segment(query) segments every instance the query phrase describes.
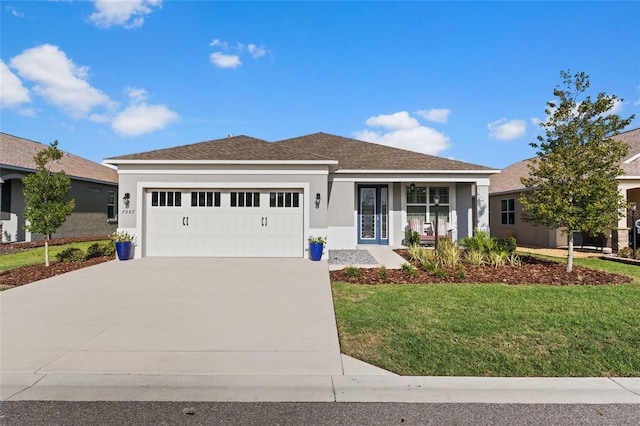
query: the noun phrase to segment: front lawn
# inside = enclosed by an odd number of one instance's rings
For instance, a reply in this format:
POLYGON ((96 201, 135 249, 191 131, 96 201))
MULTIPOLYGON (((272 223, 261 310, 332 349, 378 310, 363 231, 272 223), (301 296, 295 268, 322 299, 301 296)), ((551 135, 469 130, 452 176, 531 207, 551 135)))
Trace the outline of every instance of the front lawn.
MULTIPOLYGON (((44 264, 45 260, 45 251, 44 247, 26 249, 7 254, 0 255, 0 271, 9 270, 31 265, 44 264)), ((98 243, 104 243, 109 240, 95 240, 93 241, 89 241, 77 242, 69 244, 49 246, 49 258, 51 263, 56 261, 55 255, 70 247, 78 248, 86 252, 87 248, 92 245, 98 243)))
POLYGON ((334 282, 332 286, 342 352, 346 354, 402 375, 471 376, 559 376, 563 377, 600 376, 640 376, 640 280, 639 267, 594 259, 580 260, 576 259, 576 263, 634 277, 634 283, 621 285, 577 286, 474 284, 363 285, 334 282))

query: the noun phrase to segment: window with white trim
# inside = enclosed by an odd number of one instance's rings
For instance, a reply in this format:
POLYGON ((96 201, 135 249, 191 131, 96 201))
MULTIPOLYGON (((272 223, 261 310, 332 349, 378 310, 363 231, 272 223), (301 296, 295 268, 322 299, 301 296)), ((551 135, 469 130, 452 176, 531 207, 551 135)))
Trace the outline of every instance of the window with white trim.
POLYGON ((114 220, 117 218, 116 211, 117 211, 116 206, 116 198, 115 191, 108 191, 107 194, 107 219, 110 220, 114 220))
POLYGON ((515 198, 511 198, 507 199, 501 199, 501 225, 515 225, 515 198))
POLYGON ((417 218, 425 222, 433 222, 435 219, 435 197, 437 194, 439 199, 438 214, 438 219, 444 219, 449 223, 450 209, 449 187, 408 186, 406 191, 407 207, 407 219, 417 218))

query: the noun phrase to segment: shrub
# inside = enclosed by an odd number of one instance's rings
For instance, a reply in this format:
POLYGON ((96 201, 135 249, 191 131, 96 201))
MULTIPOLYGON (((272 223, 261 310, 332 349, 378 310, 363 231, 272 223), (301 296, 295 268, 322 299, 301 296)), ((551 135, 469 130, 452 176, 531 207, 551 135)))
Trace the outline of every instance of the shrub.
POLYGON ((455 274, 455 278, 459 279, 463 279, 466 278, 466 273, 462 265, 458 264, 456 268, 455 274))
POLYGON ((511 266, 521 266, 522 262, 520 258, 517 254, 513 253, 512 253, 506 256, 506 262, 511 266))
POLYGON ((516 239, 512 237, 503 237, 495 240, 495 251, 506 252, 507 254, 511 254, 515 252, 517 247, 516 239))
POLYGON ((417 277, 418 273, 418 271, 412 264, 408 263, 404 263, 401 267, 402 272, 409 278, 413 278, 417 277))
POLYGON ((361 270, 359 268, 352 266, 347 266, 344 270, 345 277, 346 276, 350 278, 359 278, 361 274, 361 270))
POLYGON ((481 266, 485 264, 486 264, 485 255, 482 251, 478 250, 469 250, 465 252, 465 257, 468 263, 472 266, 481 266))
POLYGON ((407 251, 411 260, 418 262, 420 262, 420 260, 424 255, 424 253, 428 251, 426 248, 419 245, 413 245, 408 247, 407 251))
POLYGON ((507 261, 507 255, 503 252, 497 252, 493 251, 488 254, 488 264, 496 268, 505 265, 507 261))
POLYGON ((479 230, 475 230, 475 235, 472 237, 465 237, 460 240, 460 245, 464 246, 467 250, 477 250, 486 253, 493 251, 493 248, 495 239, 490 238, 486 231, 479 230))
POLYGON ((450 240, 446 239, 442 239, 439 243, 436 255, 438 259, 438 263, 442 266, 448 268, 457 266, 459 263, 461 254, 460 250, 455 243, 450 240))
POLYGON ((432 271, 438 268, 440 263, 439 258, 436 251, 424 248, 418 260, 420 264, 425 271, 432 271))
POLYGON ((420 242, 420 234, 416 231, 407 231, 405 234, 405 241, 407 246, 410 247, 415 246, 419 246, 420 242))
POLYGON ((383 279, 387 277, 388 273, 388 271, 385 265, 382 265, 378 268, 377 273, 378 277, 381 279, 383 279))
POLYGON ((56 257, 59 262, 76 262, 81 261, 85 259, 85 254, 82 250, 78 248, 70 247, 57 254, 56 253, 56 257))
POLYGON ((114 254, 115 248, 115 241, 110 243, 96 243, 88 247, 86 252, 85 259, 88 260, 93 258, 105 256, 110 256, 114 254))
MULTIPOLYGON (((618 257, 633 259, 633 249, 630 247, 625 247, 618 252, 618 257)), ((636 259, 640 259, 640 250, 636 250, 636 259)))
POLYGON ((447 271, 444 269, 437 269, 432 272, 432 273, 434 277, 441 278, 446 278, 447 276, 447 271))

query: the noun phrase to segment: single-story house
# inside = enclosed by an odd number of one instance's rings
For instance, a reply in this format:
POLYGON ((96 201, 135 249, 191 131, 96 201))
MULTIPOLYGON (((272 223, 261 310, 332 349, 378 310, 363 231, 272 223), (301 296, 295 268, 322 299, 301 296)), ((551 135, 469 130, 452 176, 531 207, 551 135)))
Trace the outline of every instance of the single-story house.
MULTIPOLYGON (((68 195, 69 199, 75 199, 75 209, 65 222, 52 236, 54 238, 101 235, 107 235, 117 230, 117 173, 114 169, 65 152, 63 158, 51 167, 54 172, 62 170, 71 177, 71 187, 68 195)), ((42 235, 32 234, 24 229, 25 220, 23 214, 25 206, 22 179, 29 174, 35 172, 34 156, 48 145, 0 132, 0 230, 2 242, 32 241, 42 239, 42 235)))
POLYGON ((472 234, 473 228, 488 228, 488 177, 498 171, 491 168, 323 133, 317 133, 272 143, 246 136, 232 136, 222 139, 110 158, 104 161, 118 166, 119 186, 119 228, 136 236, 135 257, 162 256, 305 257, 308 236, 328 237, 328 249, 350 249, 369 244, 402 246, 409 217, 417 217, 426 222, 435 218, 434 195, 439 195, 439 217, 447 220, 449 234, 456 238, 472 234))
MULTIPOLYGON (((489 204, 490 216, 490 225, 492 236, 498 237, 511 236, 515 237, 518 243, 526 246, 549 247, 553 248, 567 245, 566 235, 562 234, 560 229, 554 230, 524 222, 521 218, 522 206, 519 200, 521 192, 525 190, 519 179, 530 175, 528 165, 532 159, 528 159, 509 166, 490 178, 489 204)), ((640 129, 634 129, 617 135, 613 138, 623 141, 629 145, 629 154, 619 163, 625 174, 617 177, 619 192, 630 202, 636 202, 640 209, 640 129)), ((605 245, 611 247, 615 253, 629 244, 629 232, 632 225, 630 210, 619 221, 617 228, 605 232, 605 245)), ((576 244, 580 245, 582 236, 577 234, 574 239, 576 244)), ((596 245, 600 243, 592 241, 587 245, 596 245)))

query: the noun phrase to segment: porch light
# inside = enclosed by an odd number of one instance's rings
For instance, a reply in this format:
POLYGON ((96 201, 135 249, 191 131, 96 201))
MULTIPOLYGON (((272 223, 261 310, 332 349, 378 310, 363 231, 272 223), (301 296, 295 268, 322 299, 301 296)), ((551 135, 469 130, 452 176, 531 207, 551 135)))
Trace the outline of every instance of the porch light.
POLYGON ((321 195, 320 193, 316 193, 315 202, 315 206, 317 210, 320 206, 321 199, 321 195))
POLYGON ((416 187, 415 183, 411 183, 409 186, 409 187, 412 192, 415 191, 416 187))

